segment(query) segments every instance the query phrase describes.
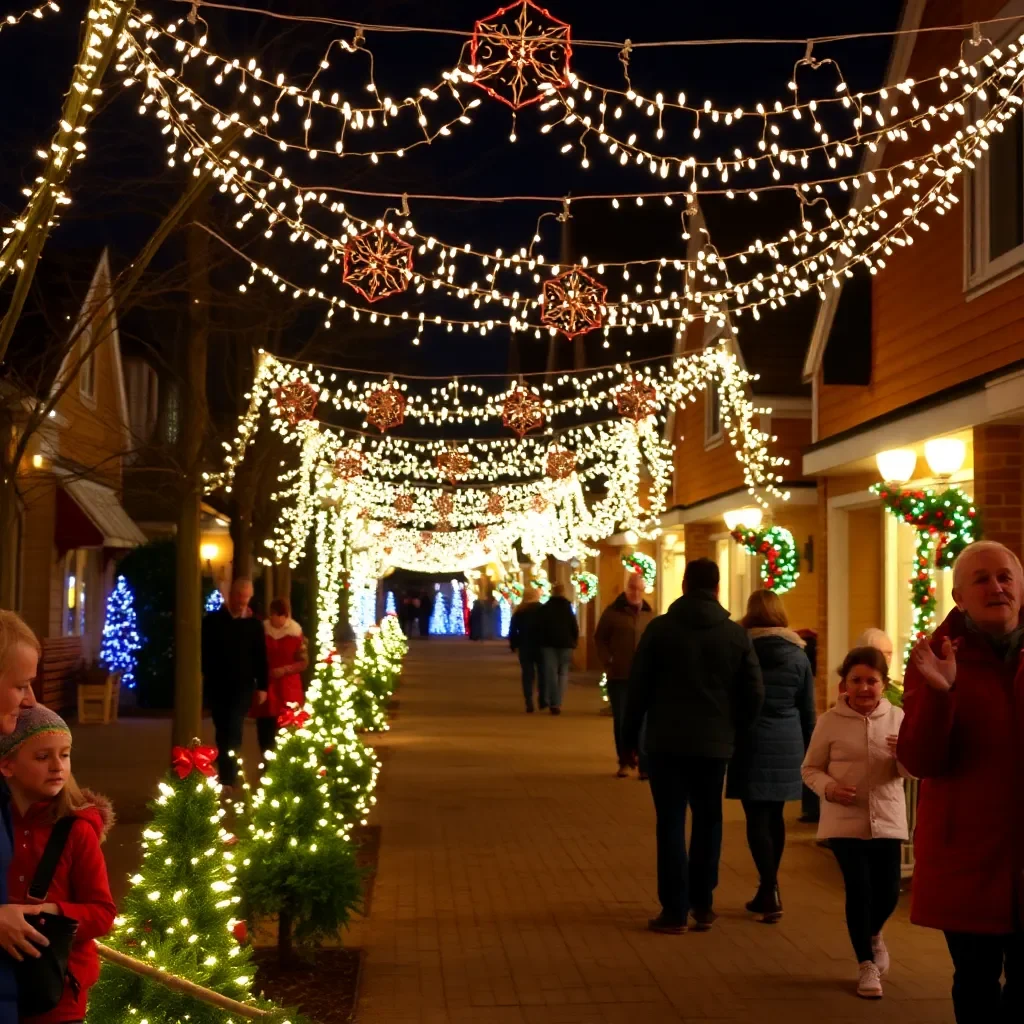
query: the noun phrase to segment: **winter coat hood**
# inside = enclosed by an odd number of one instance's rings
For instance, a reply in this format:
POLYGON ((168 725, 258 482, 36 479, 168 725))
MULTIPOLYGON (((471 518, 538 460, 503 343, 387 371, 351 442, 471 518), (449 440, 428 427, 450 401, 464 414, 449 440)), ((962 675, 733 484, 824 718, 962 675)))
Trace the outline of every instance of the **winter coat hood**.
MULTIPOLYGON (((73 816, 89 824, 92 828, 99 842, 104 842, 116 821, 115 813, 110 799, 89 789, 82 789, 81 793, 87 804, 72 812, 73 816)), ((33 804, 26 812, 22 820, 27 824, 35 824, 37 820, 41 823, 45 822, 47 829, 53 824, 47 813, 52 801, 46 800, 33 804)))
POLYGON ((712 591, 696 591, 689 594, 685 594, 673 602, 666 613, 679 628, 692 629, 711 629, 731 619, 729 613, 720 603, 712 591))
POLYGON ((264 623, 264 629, 267 635, 273 639, 277 640, 287 636, 293 637, 302 636, 302 628, 300 624, 290 617, 283 623, 281 627, 274 627, 269 618, 264 623))

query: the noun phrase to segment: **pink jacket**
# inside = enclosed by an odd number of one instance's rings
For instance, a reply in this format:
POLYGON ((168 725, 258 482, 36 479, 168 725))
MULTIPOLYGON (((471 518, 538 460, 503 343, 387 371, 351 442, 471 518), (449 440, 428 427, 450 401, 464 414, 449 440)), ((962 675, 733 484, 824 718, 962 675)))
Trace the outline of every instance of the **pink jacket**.
POLYGON ((889 735, 898 735, 904 712, 883 698, 871 715, 865 716, 850 708, 844 697, 818 720, 802 765, 803 781, 822 798, 818 838, 908 839, 908 827, 903 778, 905 774, 886 742, 889 735), (825 799, 826 790, 833 781, 857 787, 856 801, 848 807, 825 799))

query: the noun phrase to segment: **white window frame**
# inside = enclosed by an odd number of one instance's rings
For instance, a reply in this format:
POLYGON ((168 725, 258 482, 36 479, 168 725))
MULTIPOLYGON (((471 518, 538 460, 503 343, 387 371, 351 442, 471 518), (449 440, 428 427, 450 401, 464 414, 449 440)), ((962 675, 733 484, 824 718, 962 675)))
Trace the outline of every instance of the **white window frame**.
POLYGON ((92 345, 92 325, 90 324, 81 333, 78 344, 81 352, 88 352, 87 356, 82 360, 78 373, 79 391, 81 399, 88 405, 95 406, 96 400, 96 350, 89 351, 92 345))
MULTIPOLYGON (((977 162, 977 166, 965 176, 964 197, 963 284, 965 295, 968 301, 1024 273, 1024 242, 994 259, 989 259, 989 177, 990 157, 985 153, 977 162)), ((1012 0, 994 17, 998 20, 1024 16, 1024 0, 1012 0)), ((1022 26, 1019 21, 1008 26, 990 48, 1005 49, 1005 44, 1020 34, 1022 26)), ((973 123, 977 116, 977 107, 971 107, 964 121, 973 123)), ((975 47, 969 59, 976 60, 982 56, 980 49, 975 47)), ((1018 111, 1013 117, 1022 116, 1018 111)))
POLYGON ((719 381, 716 379, 709 382, 705 389, 705 450, 709 450, 719 446, 724 443, 724 432, 722 428, 722 413, 720 396, 718 390, 719 381), (714 404, 713 395, 718 396, 718 421, 716 430, 713 420, 713 410, 714 404))

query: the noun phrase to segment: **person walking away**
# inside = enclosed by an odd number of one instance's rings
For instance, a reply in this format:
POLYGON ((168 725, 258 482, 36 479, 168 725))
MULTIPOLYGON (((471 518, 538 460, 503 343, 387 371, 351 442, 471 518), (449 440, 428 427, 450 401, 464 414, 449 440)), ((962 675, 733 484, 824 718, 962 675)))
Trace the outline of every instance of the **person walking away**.
POLYGON ((241 749, 244 718, 254 699, 261 704, 267 700, 268 680, 267 648, 263 626, 248 610, 253 593, 252 581, 244 578, 233 580, 227 602, 216 611, 206 614, 202 624, 202 668, 208 704, 213 717, 218 755, 218 773, 220 782, 229 795, 235 787, 238 773, 238 755, 241 749))
POLYGON ((259 697, 254 696, 250 712, 256 719, 257 735, 261 755, 265 761, 267 751, 275 746, 278 717, 289 705, 302 705, 304 701, 304 688, 301 674, 308 666, 308 645, 300 626, 290 615, 290 604, 286 599, 276 598, 270 603, 268 620, 263 624, 267 654, 268 678, 266 700, 260 702, 259 697))
POLYGON ((63 993, 57 1006, 46 1012, 21 1017, 22 1024, 60 1024, 85 1020, 88 989, 98 980, 100 966, 94 940, 104 937, 112 929, 116 910, 109 888, 107 869, 100 847, 114 820, 108 799, 78 787, 71 772, 71 731, 61 717, 44 706, 38 705, 22 710, 13 733, 0 737, 0 770, 10 791, 12 823, 18 838, 7 876, 10 898, 31 914, 63 915, 77 922, 63 993), (28 892, 54 829, 64 832, 63 848, 42 902, 34 902, 28 892))
POLYGON ((628 760, 629 752, 623 742, 623 729, 629 677, 635 651, 641 637, 653 618, 653 611, 644 598, 643 578, 636 574, 629 574, 624 591, 604 609, 595 629, 594 640, 597 655, 607 677, 607 691, 613 718, 613 730, 619 778, 627 777, 631 766, 628 760))
POLYGON ((647 627, 634 654, 629 681, 623 739, 632 763, 645 715, 651 791, 656 814, 658 896, 662 912, 647 924, 652 931, 670 934, 685 933, 691 913, 698 931, 710 930, 716 918, 713 907, 721 851, 723 786, 728 762, 733 755, 737 736, 749 730, 757 719, 764 695, 760 669, 748 634, 718 602, 720 573, 716 563, 703 557, 686 563, 682 595, 647 627), (693 818, 688 856, 684 839, 688 807, 693 818))
POLYGON ((524 593, 522 601, 511 617, 508 637, 510 649, 518 655, 521 671, 522 690, 527 714, 535 711, 534 688, 536 684, 538 706, 542 710, 549 706, 544 688, 544 676, 541 661, 541 633, 539 593, 535 588, 528 588, 524 593))
MULTIPOLYGON (((8 901, 7 877, 13 854, 9 788, 0 777, 0 947, 7 955, 0 955, 0 1024, 18 1024, 17 989, 13 964, 27 956, 36 957, 40 955, 37 946, 47 945, 45 937, 24 918, 29 908, 8 901)), ((0 609, 0 742, 15 731, 21 710, 36 706, 32 685, 37 672, 41 649, 38 639, 25 622, 14 612, 0 609)))
POLYGON ((963 550, 953 568, 953 595, 956 605, 933 635, 915 646, 904 678, 904 723, 899 742, 900 761, 921 780, 915 834, 915 866, 911 904, 911 922, 944 931, 953 964, 952 1000, 957 1024, 1003 1024, 1024 1020, 1024 666, 1021 613, 1024 579, 1019 559, 1011 550, 996 542, 978 541, 963 550))
POLYGON ((851 649, 839 670, 846 689, 835 706, 819 718, 803 763, 803 780, 822 798, 818 836, 828 839, 845 881, 847 927, 858 963, 857 995, 868 999, 883 996, 881 980, 889 971, 890 957, 881 930, 897 906, 900 888, 902 843, 909 838, 903 778, 906 773, 897 760, 897 741, 904 713, 882 696, 888 681, 888 667, 882 652, 871 646, 851 649))
POLYGON ((728 769, 726 798, 740 799, 745 813, 747 842, 759 876, 758 890, 746 908, 767 923, 778 922, 783 911, 778 882, 778 873, 785 846, 785 802, 800 799, 803 787, 801 766, 815 723, 814 680, 803 640, 788 627, 788 617, 781 596, 764 589, 751 593, 742 625, 748 630, 760 667, 765 693, 764 705, 753 729, 737 738, 736 751, 728 769))
POLYGON ((541 662, 544 679, 543 686, 551 715, 559 715, 566 690, 573 651, 578 643, 579 633, 578 621, 570 601, 566 596, 566 586, 561 582, 553 584, 550 598, 540 609, 540 625, 542 649, 541 662))

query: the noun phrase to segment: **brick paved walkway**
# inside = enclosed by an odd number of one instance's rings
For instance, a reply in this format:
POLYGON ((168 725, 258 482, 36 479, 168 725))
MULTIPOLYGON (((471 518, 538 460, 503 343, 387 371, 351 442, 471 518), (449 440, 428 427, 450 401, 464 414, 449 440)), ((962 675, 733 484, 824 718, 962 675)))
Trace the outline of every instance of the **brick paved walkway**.
POLYGON ((674 1022, 851 1024, 863 1021, 948 1024, 949 961, 940 935, 909 926, 903 904, 886 930, 894 964, 882 1003, 866 1003, 852 995, 852 957, 843 925, 841 884, 830 855, 814 845, 811 830, 794 822, 780 880, 787 915, 777 927, 759 925, 741 909, 756 885, 737 804, 728 802, 721 882, 715 898, 720 920, 711 933, 666 937, 645 932, 645 921, 655 908, 653 814, 646 785, 614 778, 610 720, 597 714, 601 702, 594 687, 571 686, 562 718, 523 714, 515 664, 504 646, 430 640, 413 642, 400 692, 400 715, 378 745, 388 748, 374 820, 382 826, 380 862, 371 912, 345 939, 366 949, 359 1024, 652 1024, 674 1022))

